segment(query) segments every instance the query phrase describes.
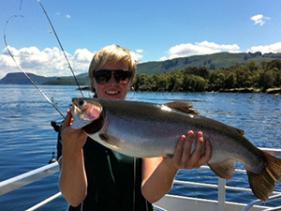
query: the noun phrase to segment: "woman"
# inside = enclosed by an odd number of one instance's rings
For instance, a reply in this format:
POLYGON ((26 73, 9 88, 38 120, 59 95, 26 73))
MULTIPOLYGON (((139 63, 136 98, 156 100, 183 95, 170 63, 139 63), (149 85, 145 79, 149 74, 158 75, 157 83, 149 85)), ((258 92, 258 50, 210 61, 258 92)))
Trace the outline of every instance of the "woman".
MULTIPOLYGON (((133 211, 152 210, 152 203, 157 201, 169 191, 178 169, 183 168, 189 169, 198 167, 207 163, 211 156, 211 148, 209 142, 205 142, 201 130, 195 134, 192 130, 185 134, 179 134, 179 139, 173 158, 167 158, 161 157, 153 158, 135 159, 112 151, 89 139, 83 131, 71 128, 71 115, 69 112, 63 125, 61 134, 62 140, 62 149, 61 168, 60 187, 63 195, 70 205, 70 210, 86 210, 107 211, 112 210, 133 211), (198 142, 194 151, 190 150, 194 140, 198 142)), ((136 73, 136 64, 131 54, 128 50, 116 45, 111 45, 102 49, 95 54, 89 68, 89 76, 92 88, 95 92, 97 98, 116 100, 124 100, 131 86, 136 73)))

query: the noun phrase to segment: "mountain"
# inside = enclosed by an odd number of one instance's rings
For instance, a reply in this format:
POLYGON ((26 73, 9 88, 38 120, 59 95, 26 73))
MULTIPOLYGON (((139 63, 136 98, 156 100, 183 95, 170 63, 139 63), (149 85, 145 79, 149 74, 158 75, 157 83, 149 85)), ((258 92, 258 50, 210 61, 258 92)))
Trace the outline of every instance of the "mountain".
MULTIPOLYGON (((278 59, 281 59, 281 53, 271 53, 263 54, 259 52, 254 53, 219 53, 206 55, 202 55, 186 57, 178 58, 162 61, 145 62, 145 63, 138 64, 138 74, 155 74, 160 73, 169 72, 190 67, 205 67, 210 70, 230 67, 236 65, 242 65, 250 62, 254 62, 259 65, 262 62, 267 62, 278 59)), ((40 76, 30 73, 27 74, 38 84, 63 85, 74 85, 75 81, 72 76, 60 77, 46 77, 40 76)), ((0 80, 0 84, 31 84, 23 73, 8 73, 4 78, 0 80)), ((87 85, 89 80, 88 79, 88 74, 86 73, 81 74, 77 75, 78 82, 82 85, 87 85)))
MULTIPOLYGON (((0 84, 27 84, 25 85, 31 84, 31 83, 25 75, 21 72, 14 72, 12 73, 8 73, 5 77, 0 80, 0 84)), ((38 84, 45 84, 47 81, 52 80, 56 77, 47 77, 41 76, 31 73, 27 73, 27 74, 31 79, 32 80, 38 84)))
POLYGON ((254 61, 258 64, 269 61, 277 59, 281 59, 281 53, 275 53, 277 54, 271 53, 263 54, 259 52, 253 53, 228 53, 220 53, 205 55, 192 56, 188 57, 177 58, 169 60, 162 61, 156 62, 150 62, 142 63, 138 65, 138 73, 143 73, 152 74, 164 72, 168 72, 173 71, 177 69, 182 69, 188 67, 205 67, 210 70, 221 68, 225 68, 233 66, 238 64, 241 65, 254 61))
MULTIPOLYGON (((27 73, 27 74, 31 79, 35 83, 38 85, 74 85, 76 84, 74 79, 72 76, 60 77, 47 77, 41 76, 31 73, 27 73)), ((31 84, 30 80, 26 77, 24 73, 20 72, 15 72, 11 73, 8 73, 5 77, 0 80, 0 84, 16 84, 29 85, 31 84)), ((80 84, 87 84, 88 80, 86 72, 82 74, 76 76, 80 84)))

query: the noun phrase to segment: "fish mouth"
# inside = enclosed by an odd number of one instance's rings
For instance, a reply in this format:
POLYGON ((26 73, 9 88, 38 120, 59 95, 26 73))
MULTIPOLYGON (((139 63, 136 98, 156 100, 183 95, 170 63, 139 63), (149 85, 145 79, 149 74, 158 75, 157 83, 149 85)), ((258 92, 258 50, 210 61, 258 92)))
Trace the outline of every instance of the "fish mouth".
POLYGON ((103 110, 103 108, 101 104, 92 100, 88 100, 84 98, 75 98, 73 99, 72 100, 72 116, 74 120, 72 125, 71 126, 72 128, 76 128, 76 129, 80 128, 80 129, 84 127, 101 118, 103 110))

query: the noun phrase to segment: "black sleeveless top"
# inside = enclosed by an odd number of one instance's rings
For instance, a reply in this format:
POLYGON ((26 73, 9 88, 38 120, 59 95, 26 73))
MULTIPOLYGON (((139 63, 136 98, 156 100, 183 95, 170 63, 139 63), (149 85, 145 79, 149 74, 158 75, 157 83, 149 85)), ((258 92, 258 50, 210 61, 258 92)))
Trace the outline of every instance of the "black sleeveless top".
MULTIPOLYGON (((141 192, 142 170, 142 159, 129 157, 116 152, 114 152, 108 149, 89 138, 84 146, 84 160, 88 183, 87 195, 83 203, 76 207, 70 207, 68 211, 76 211, 80 210, 89 211, 114 211, 112 210, 121 211, 152 211, 153 209, 151 204, 145 200, 141 192)), ((60 154, 60 148, 57 153, 60 154)))

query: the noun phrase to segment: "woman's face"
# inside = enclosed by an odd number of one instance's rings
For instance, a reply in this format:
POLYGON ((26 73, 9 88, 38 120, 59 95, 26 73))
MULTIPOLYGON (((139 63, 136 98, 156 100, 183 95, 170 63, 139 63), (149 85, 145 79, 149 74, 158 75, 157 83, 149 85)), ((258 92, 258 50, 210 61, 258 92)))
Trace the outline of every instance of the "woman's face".
POLYGON ((131 74, 126 74, 131 72, 125 72, 125 73, 125 75, 123 71, 129 71, 129 67, 127 63, 123 62, 114 63, 110 62, 107 62, 106 64, 102 66, 99 70, 96 70, 94 74, 93 85, 94 88, 98 98, 104 99, 115 100, 124 100, 129 90, 131 83, 131 76, 129 80, 129 76, 125 76, 131 74))

